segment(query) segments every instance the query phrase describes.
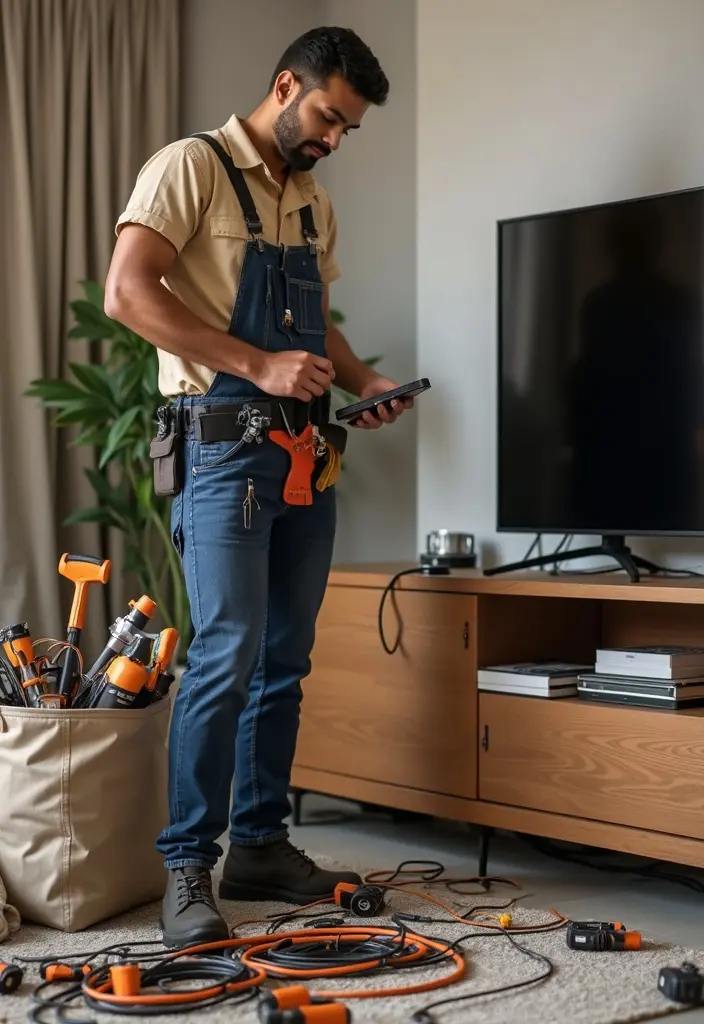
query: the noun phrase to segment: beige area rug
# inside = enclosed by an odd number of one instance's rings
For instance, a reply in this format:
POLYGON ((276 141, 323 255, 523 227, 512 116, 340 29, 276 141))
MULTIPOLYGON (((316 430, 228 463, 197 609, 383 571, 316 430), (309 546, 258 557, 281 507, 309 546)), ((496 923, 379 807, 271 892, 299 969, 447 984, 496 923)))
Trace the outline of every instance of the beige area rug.
MULTIPOLYGON (((681 1008, 665 999, 657 990, 658 973, 661 966, 679 966, 686 959, 704 969, 704 952, 652 942, 644 935, 644 948, 635 952, 577 953, 567 948, 564 929, 546 933, 514 936, 520 944, 552 959, 555 971, 547 980, 511 993, 491 995, 436 1008, 429 1018, 438 1024, 502 1024, 513 1020, 525 1024, 619 1024, 623 1022, 650 1020, 676 1013, 681 1008)), ((407 927, 440 939, 453 941, 470 931, 473 937, 464 944, 467 968, 464 980, 448 988, 408 997, 348 1000, 353 1021, 365 1024, 412 1024, 412 1014, 432 1001, 478 992, 529 979, 543 972, 545 966, 519 953, 505 936, 488 934, 459 924, 409 923, 407 927)), ((0 946, 0 959, 8 962, 15 956, 50 956, 95 949, 116 943, 158 938, 159 904, 151 904, 72 936, 34 925, 23 925, 19 932, 0 946)), ((257 1003, 253 1001, 241 1006, 226 1002, 210 1009, 150 1018, 162 1024, 192 1024, 207 1020, 208 1024, 258 1024, 257 1003)), ((24 1024, 31 1005, 28 995, 37 979, 36 968, 26 967, 23 989, 17 994, 0 998, 0 1023, 24 1024)), ((346 987, 386 987, 412 983, 449 972, 446 965, 344 982, 346 987)), ((488 894, 461 897, 435 886, 430 891, 462 914, 473 905, 500 904, 516 893, 505 887, 496 887, 488 894)), ((246 904, 223 903, 222 910, 232 928, 240 921, 291 911, 292 907, 271 903, 246 904)), ((441 917, 443 913, 405 893, 397 892, 390 896, 391 910, 441 917)), ((520 900, 512 909, 514 925, 536 925, 549 919, 549 912, 521 909, 520 900)), ((82 1005, 79 1018, 108 1022, 136 1018, 94 1013, 82 1005)), ((255 934, 265 931, 265 927, 246 927, 236 934, 255 934)), ((335 989, 335 983, 320 980, 310 987, 335 989)), ((41 1017, 52 1024, 56 1017, 47 1010, 41 1017)), ((390 924, 388 915, 372 923, 390 924)), ((286 927, 302 927, 297 922, 286 927)))

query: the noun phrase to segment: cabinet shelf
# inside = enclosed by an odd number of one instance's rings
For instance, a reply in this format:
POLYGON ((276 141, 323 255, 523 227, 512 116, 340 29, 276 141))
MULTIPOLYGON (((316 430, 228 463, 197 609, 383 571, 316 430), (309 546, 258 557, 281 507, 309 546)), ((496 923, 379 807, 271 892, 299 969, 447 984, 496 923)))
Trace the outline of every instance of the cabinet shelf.
POLYGON ((404 576, 385 608, 385 632, 393 639, 398 626, 394 605, 402 624, 402 643, 396 655, 387 655, 378 635, 377 616, 383 590, 402 565, 341 566, 332 572, 319 620, 310 676, 303 683, 304 700, 291 786, 397 808, 704 866, 704 707, 674 710, 593 703, 573 698, 545 699, 477 690, 478 666, 546 659, 593 663, 596 647, 670 643, 704 645, 704 587, 699 580, 646 580, 632 585, 623 577, 551 577, 542 572, 490 578, 468 569, 443 577, 404 576))

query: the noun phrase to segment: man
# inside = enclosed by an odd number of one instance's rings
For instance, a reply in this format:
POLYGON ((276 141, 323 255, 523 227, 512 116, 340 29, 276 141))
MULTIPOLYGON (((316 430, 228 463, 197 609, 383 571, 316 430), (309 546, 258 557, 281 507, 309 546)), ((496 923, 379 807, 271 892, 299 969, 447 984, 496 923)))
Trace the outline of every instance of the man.
MULTIPOLYGON (((311 173, 317 162, 339 148, 342 138, 359 127, 368 106, 386 103, 389 83, 370 49, 350 30, 319 28, 306 33, 287 49, 273 75, 268 95, 247 119, 232 118, 219 130, 171 144, 147 161, 116 229, 118 237, 106 286, 105 311, 158 347, 160 391, 171 400, 163 452, 164 477, 173 471, 173 455, 183 443, 183 481, 173 487, 172 538, 183 563, 194 629, 187 667, 175 702, 170 740, 170 823, 157 842, 169 873, 162 914, 163 939, 167 946, 222 939, 228 930, 214 902, 210 873, 222 851, 216 840, 229 828, 230 843, 219 894, 224 899, 278 899, 302 904, 331 895, 338 881, 360 882, 354 873, 323 870, 289 843, 285 820, 289 813, 287 794, 297 735, 302 679, 308 674, 316 620, 330 570, 335 524, 334 477, 344 431, 328 422, 331 381, 365 399, 396 386, 363 364, 330 320, 328 285, 340 275, 335 253, 337 226, 330 200, 311 173)), ((372 429, 394 421, 410 401, 364 415, 358 426, 372 429)))

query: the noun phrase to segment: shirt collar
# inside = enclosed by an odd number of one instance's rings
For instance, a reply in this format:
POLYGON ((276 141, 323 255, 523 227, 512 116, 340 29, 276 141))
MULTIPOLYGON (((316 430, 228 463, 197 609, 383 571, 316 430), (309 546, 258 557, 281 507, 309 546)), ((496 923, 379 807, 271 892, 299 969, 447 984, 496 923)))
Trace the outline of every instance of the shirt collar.
MULTIPOLYGON (((241 169, 251 169, 261 166, 264 170, 264 161, 242 126, 237 116, 233 114, 221 129, 234 164, 241 169)), ((296 187, 305 203, 310 200, 317 194, 317 183, 313 173, 305 171, 293 171, 290 175, 290 180, 296 187)))

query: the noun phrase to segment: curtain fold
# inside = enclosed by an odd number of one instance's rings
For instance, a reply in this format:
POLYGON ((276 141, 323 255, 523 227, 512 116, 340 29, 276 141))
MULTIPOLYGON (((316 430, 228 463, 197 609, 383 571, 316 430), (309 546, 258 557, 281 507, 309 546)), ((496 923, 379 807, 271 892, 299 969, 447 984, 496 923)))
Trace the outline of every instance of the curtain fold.
POLYGON ((62 550, 112 557, 114 565, 108 600, 90 594, 85 646, 103 646, 109 617, 123 610, 127 595, 122 577, 119 538, 106 538, 91 523, 64 529, 60 522, 72 509, 95 502, 83 470, 94 463, 89 449, 68 447, 69 430, 56 431, 38 401, 23 396, 32 378, 69 375, 68 362, 101 358, 85 341, 66 339, 72 323, 69 302, 81 295, 79 282, 87 278, 104 281, 114 243, 114 223, 125 204, 139 168, 151 154, 178 136, 179 0, 0 0, 0 137, 4 159, 0 167, 0 623, 28 620, 33 636, 64 636, 72 587, 56 573, 62 550))

